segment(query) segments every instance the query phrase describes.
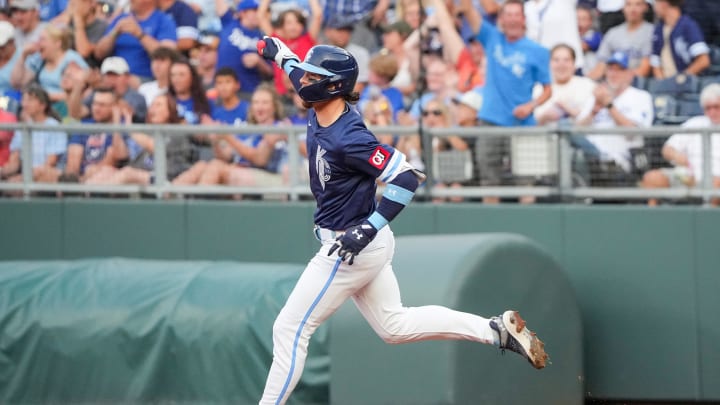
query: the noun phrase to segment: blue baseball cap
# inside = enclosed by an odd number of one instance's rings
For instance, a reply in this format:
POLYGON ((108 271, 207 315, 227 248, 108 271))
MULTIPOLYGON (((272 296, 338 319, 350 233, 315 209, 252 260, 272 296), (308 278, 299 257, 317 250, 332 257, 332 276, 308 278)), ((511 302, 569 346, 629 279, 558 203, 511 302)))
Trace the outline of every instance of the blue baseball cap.
POLYGON ((623 69, 627 69, 629 66, 629 59, 626 53, 618 51, 615 51, 607 61, 606 63, 607 65, 614 64, 621 66, 623 69))
POLYGON ((237 12, 242 11, 254 9, 258 9, 259 5, 257 1, 255 0, 241 0, 238 4, 236 8, 237 12))

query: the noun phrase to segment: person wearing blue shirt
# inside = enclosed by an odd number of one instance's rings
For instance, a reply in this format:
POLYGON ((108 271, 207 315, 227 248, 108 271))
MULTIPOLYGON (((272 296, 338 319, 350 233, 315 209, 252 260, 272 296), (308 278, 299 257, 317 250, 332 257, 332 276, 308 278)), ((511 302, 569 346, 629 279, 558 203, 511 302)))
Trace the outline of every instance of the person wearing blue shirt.
POLYGON ((216 0, 217 12, 221 19, 222 29, 219 35, 220 39, 218 50, 217 68, 229 67, 235 70, 240 83, 240 88, 244 99, 248 97, 263 80, 271 78, 274 72, 271 65, 262 59, 256 52, 256 44, 262 37, 262 33, 259 28, 259 20, 257 16, 258 3, 254 0, 242 0, 237 7, 237 18, 224 0, 216 0))
POLYGON ((249 103, 239 98, 237 94, 239 90, 239 82, 234 70, 228 67, 218 69, 214 77, 218 98, 211 108, 211 115, 212 119, 220 123, 235 125, 242 125, 246 122, 249 103))
POLYGON ((131 11, 119 15, 110 22, 105 34, 95 47, 94 55, 99 61, 110 55, 123 57, 129 64, 131 74, 138 77, 143 81, 151 80, 152 76, 150 55, 158 46, 166 46, 172 49, 176 48, 176 25, 171 16, 159 10, 156 6, 155 0, 133 0, 131 4, 131 11))
POLYGON ((549 71, 549 50, 525 37, 525 19, 523 2, 518 0, 508 0, 502 5, 498 15, 498 29, 489 23, 484 23, 477 12, 471 7, 470 0, 463 0, 465 14, 479 40, 486 49, 487 59, 487 77, 483 92, 484 101, 479 114, 480 119, 490 124, 502 126, 530 126, 535 125, 533 110, 551 97, 551 81, 549 71), (536 99, 532 99, 533 89, 538 82, 544 89, 536 99))
POLYGON ((68 4, 68 0, 41 0, 39 4, 40 5, 39 12, 39 16, 42 21, 49 21, 51 20, 60 14, 67 8, 68 4))
POLYGON ((167 14, 171 16, 176 24, 177 44, 177 50, 187 54, 191 49, 195 47, 199 39, 198 20, 198 14, 193 10, 191 6, 181 0, 160 0, 158 3, 160 8, 167 14))
POLYGON ((697 23, 691 18, 682 14, 681 0, 656 0, 654 7, 660 21, 656 24, 652 41, 652 54, 650 58, 650 63, 653 69, 653 76, 660 79, 670 77, 681 73, 695 75, 703 73, 710 65, 709 48, 697 23))

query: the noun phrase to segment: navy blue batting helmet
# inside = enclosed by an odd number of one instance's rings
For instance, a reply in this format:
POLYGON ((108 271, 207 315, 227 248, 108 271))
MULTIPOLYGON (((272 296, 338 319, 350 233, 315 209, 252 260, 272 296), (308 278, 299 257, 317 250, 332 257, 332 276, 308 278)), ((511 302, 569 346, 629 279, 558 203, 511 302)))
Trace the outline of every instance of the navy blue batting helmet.
POLYGON ((349 94, 353 91, 358 75, 359 68, 357 62, 353 56, 343 48, 329 45, 316 45, 309 50, 304 61, 297 67, 307 72, 321 75, 326 77, 318 81, 301 87, 298 92, 299 96, 306 102, 316 102, 325 101, 337 96, 341 96, 349 94))

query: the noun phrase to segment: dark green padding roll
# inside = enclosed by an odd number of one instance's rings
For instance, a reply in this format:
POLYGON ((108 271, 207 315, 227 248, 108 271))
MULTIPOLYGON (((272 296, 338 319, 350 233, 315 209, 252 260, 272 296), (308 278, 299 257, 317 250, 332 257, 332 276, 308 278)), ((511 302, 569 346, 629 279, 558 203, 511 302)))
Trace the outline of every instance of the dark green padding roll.
MULTIPOLYGON (((259 400, 272 359, 272 324, 304 266, 300 265, 217 262, 188 262, 106 259, 98 260, 32 262, 0 262, 0 403, 134 403, 254 404, 259 400)), ((327 352, 328 328, 322 326, 314 336, 304 376, 293 398, 294 404, 320 404, 328 402, 329 364, 327 352)))
POLYGON ((344 405, 389 404, 395 405, 452 404, 583 404, 582 324, 575 295, 563 270, 540 246, 523 236, 499 233, 410 237, 398 238, 394 266, 405 306, 440 305, 488 317, 500 314, 507 309, 518 309, 528 324, 545 342, 552 364, 542 370, 536 370, 522 358, 509 351, 503 356, 495 347, 472 342, 438 341, 396 345, 387 345, 376 336, 352 303, 348 303, 335 315, 331 324, 331 403, 344 405))

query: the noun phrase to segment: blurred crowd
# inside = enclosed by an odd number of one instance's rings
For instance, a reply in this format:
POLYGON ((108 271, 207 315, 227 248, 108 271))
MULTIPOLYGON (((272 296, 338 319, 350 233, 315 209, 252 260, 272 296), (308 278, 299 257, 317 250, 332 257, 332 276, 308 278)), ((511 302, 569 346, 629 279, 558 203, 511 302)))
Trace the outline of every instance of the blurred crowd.
MULTIPOLYGON (((361 96, 356 108, 369 126, 408 126, 416 128, 517 127, 540 125, 572 125, 598 128, 643 127, 664 124, 704 127, 720 125, 720 2, 700 0, 340 0, 0 0, 0 122, 44 123, 43 129, 32 132, 33 181, 118 185, 155 183, 152 134, 113 132, 65 134, 52 126, 74 122, 106 124, 188 124, 188 135, 166 137, 167 180, 177 185, 279 185, 288 184, 288 138, 284 133, 195 134, 191 126, 215 124, 277 126, 306 124, 307 110, 282 71, 257 55, 256 43, 264 34, 281 38, 302 59, 314 44, 332 44, 346 49, 356 57, 360 67, 356 90, 361 96)), ((592 186, 691 187, 703 180, 702 143, 699 134, 652 138, 594 134, 572 138, 574 180, 592 186)), ((529 138, 441 136, 424 145, 422 136, 378 133, 378 138, 402 151, 421 170, 431 165, 437 187, 540 185, 556 181, 557 169, 527 163, 517 151, 532 146, 540 156, 553 147, 529 138)), ((22 182, 21 134, 0 130, 0 182, 22 182)), ((720 139, 713 143, 712 179, 720 187, 720 139)), ((500 202, 500 198, 484 197, 486 203, 500 202)), ((298 152, 305 156, 303 141, 298 152)))

